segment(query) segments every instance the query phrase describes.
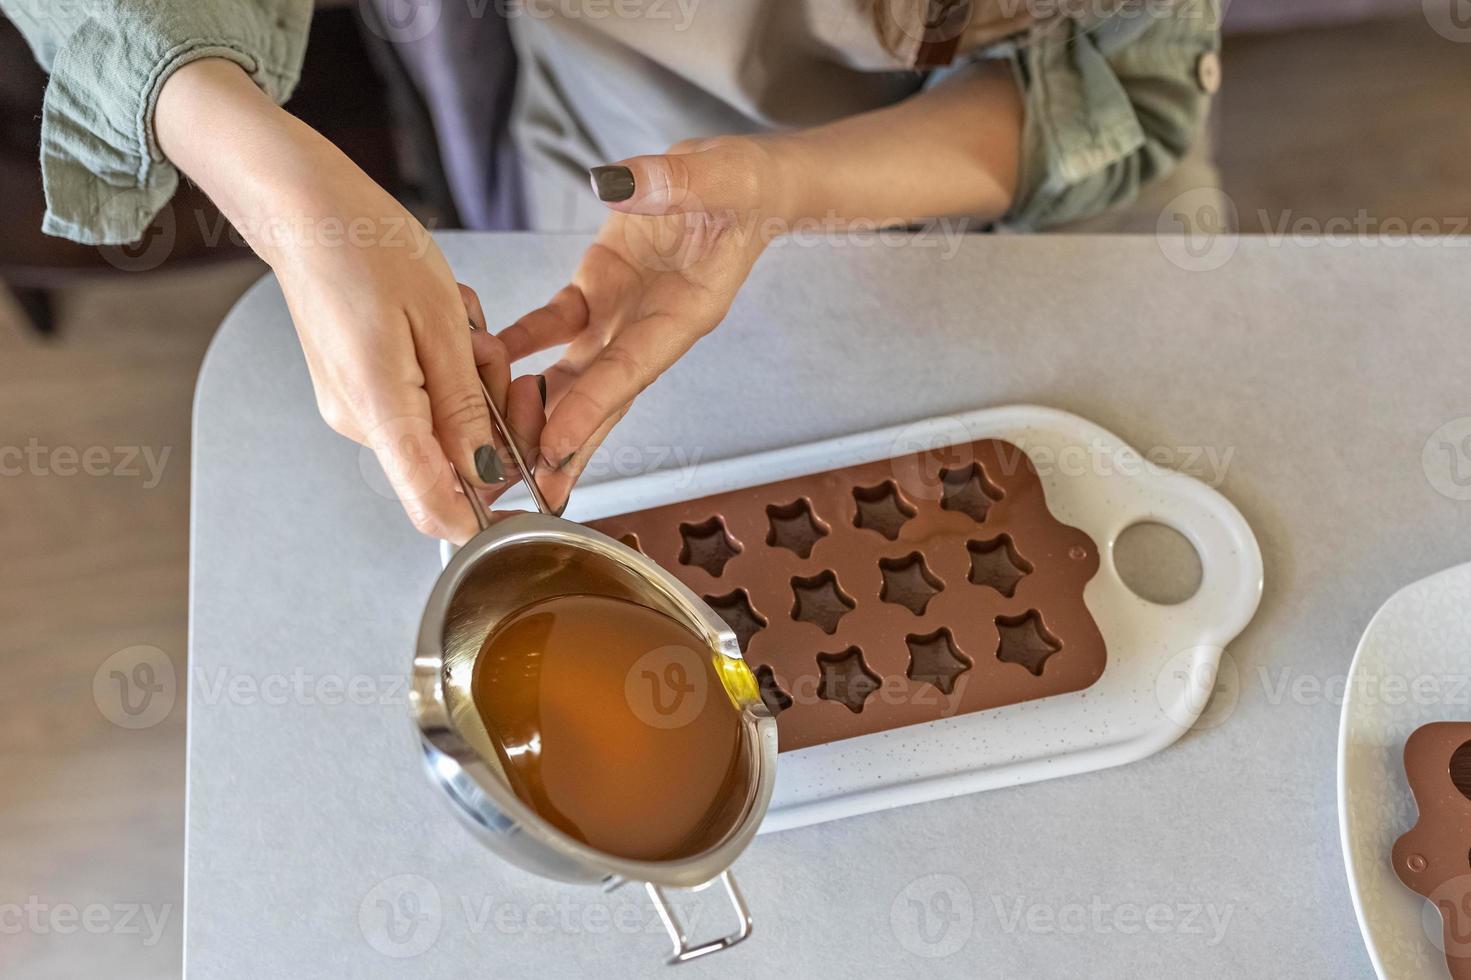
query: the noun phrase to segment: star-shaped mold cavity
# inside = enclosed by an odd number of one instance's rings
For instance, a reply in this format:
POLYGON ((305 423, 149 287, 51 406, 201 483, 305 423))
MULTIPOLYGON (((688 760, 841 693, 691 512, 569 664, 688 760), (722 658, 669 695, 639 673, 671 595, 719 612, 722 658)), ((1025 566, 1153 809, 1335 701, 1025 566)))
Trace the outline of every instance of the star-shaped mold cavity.
POLYGON ((897 540, 902 526, 917 513, 915 507, 904 499, 893 479, 870 487, 857 487, 852 491, 857 508, 853 523, 856 527, 873 530, 890 540, 897 540))
POLYGON ((916 551, 899 558, 883 558, 878 561, 883 581, 880 592, 880 600, 905 606, 916 615, 923 615, 930 599, 944 589, 944 583, 930 572, 921 553, 916 551))
POLYGON ((628 532, 618 537, 619 541, 626 546, 638 552, 642 553, 642 549, 640 541, 637 534, 633 532, 628 532))
POLYGON ((755 671, 761 698, 774 718, 793 704, 793 699, 779 684, 771 667, 763 665, 755 671))
POLYGON ((966 544, 971 556, 971 567, 967 577, 974 584, 993 588, 1007 598, 1013 597, 1020 581, 1034 570, 1033 565, 1018 553, 1010 536, 1005 533, 994 538, 982 541, 971 541, 966 544))
POLYGON ((973 665, 973 661, 959 651, 948 628, 942 627, 931 633, 923 635, 908 635, 905 641, 910 653, 910 662, 906 672, 910 679, 931 684, 947 696, 953 692, 956 679, 973 665))
POLYGON ((720 577, 727 562, 742 552, 742 547, 728 532, 722 518, 718 515, 698 524, 681 523, 679 529, 683 542, 679 557, 680 563, 700 567, 714 577, 720 577))
POLYGON ((766 540, 767 545, 786 548, 802 559, 808 558, 816 542, 831 532, 828 525, 816 517, 807 498, 800 498, 786 505, 768 505, 766 511, 770 527, 766 540))
POLYGON ((809 578, 793 577, 791 584, 795 599, 791 615, 794 620, 812 623, 828 634, 835 633, 839 622, 843 616, 856 607, 856 601, 841 588, 833 571, 827 570, 809 578))
POLYGON ((1019 664, 1037 676, 1041 676, 1046 660, 1061 650, 1061 643, 1048 632, 1037 610, 1029 610, 1022 615, 1013 617, 1000 616, 995 620, 1000 635, 996 655, 1002 662, 1019 664))
POLYGON ((703 596, 705 601, 730 627, 738 639, 739 647, 743 654, 747 651, 751 639, 755 634, 768 625, 768 620, 751 605, 748 590, 741 588, 719 597, 703 596))
POLYGON ((1002 498, 1004 492, 990 481, 981 465, 976 461, 962 467, 940 470, 942 509, 964 513, 978 523, 984 522, 992 503, 1002 498))
POLYGON ((861 712, 868 697, 881 686, 881 678, 866 666, 861 650, 857 646, 852 646, 838 653, 820 653, 816 657, 820 672, 818 691, 819 697, 843 704, 855 714, 861 712))

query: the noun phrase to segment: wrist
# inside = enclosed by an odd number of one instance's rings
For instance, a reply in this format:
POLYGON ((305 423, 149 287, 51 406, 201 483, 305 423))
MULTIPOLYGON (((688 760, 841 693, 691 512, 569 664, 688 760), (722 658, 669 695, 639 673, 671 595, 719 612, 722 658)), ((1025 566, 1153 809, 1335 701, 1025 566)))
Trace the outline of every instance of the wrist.
POLYGON ((258 189, 273 180, 266 172, 269 160, 279 156, 281 147, 288 139, 287 114, 277 106, 236 63, 220 58, 206 58, 186 64, 173 72, 164 83, 157 100, 153 123, 158 144, 165 157, 202 189, 255 250, 270 262, 253 232, 265 216, 264 209, 272 200, 258 189))
MULTIPOLYGON (((199 185, 258 255, 280 272, 279 264, 303 237, 302 230, 340 213, 340 199, 368 185, 374 193, 380 190, 336 147, 310 127, 274 103, 238 65, 214 57, 191 63, 173 72, 160 92, 154 122, 160 148, 172 163, 199 185)), ((396 207, 385 194, 373 193, 361 205, 386 212, 396 207)))
POLYGON ((820 148, 803 130, 762 139, 770 158, 772 214, 789 230, 802 223, 822 219, 829 214, 830 208, 824 200, 820 148))
POLYGON ((197 182, 208 182, 232 156, 218 151, 235 142, 230 134, 240 131, 242 121, 249 119, 258 121, 279 109, 238 64, 222 58, 214 57, 189 62, 172 72, 161 87, 154 109, 153 130, 160 149, 168 160, 197 182))

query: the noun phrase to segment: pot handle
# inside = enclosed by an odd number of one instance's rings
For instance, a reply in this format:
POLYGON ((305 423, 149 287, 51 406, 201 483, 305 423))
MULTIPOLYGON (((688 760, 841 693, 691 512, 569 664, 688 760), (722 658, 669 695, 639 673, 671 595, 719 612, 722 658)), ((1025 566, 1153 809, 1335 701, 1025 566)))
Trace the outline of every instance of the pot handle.
POLYGON ((727 870, 721 873, 717 880, 723 885, 740 922, 737 930, 721 938, 693 947, 660 886, 651 882, 645 882, 646 890, 673 944, 672 954, 666 962, 671 965, 687 962, 705 955, 726 949, 742 941, 752 933, 752 922, 750 913, 731 873, 727 870))

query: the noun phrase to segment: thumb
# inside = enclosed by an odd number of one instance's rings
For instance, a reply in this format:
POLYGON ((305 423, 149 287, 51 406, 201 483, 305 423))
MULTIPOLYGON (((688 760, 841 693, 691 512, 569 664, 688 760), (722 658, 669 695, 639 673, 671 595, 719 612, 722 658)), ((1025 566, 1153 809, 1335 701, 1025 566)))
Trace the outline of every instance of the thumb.
POLYGON ((769 154, 748 140, 723 140, 694 151, 632 157, 614 164, 592 168, 589 175, 596 195, 612 210, 631 214, 652 215, 749 209, 759 206, 765 185, 770 183, 771 168, 769 154))

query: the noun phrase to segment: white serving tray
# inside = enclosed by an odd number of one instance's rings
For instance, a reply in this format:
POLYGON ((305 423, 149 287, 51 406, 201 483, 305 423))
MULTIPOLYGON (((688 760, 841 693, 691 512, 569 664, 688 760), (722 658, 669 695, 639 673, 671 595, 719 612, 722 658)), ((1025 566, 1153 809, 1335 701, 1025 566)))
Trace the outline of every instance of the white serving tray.
POLYGON ((1468 562, 1409 585, 1388 599, 1372 618, 1361 639, 1348 674, 1340 725, 1338 760, 1338 806, 1342 846, 1352 900, 1370 958, 1380 980, 1448 980, 1440 911, 1401 883, 1391 867, 1391 850, 1396 839, 1416 825, 1417 807, 1404 771, 1403 754, 1407 737, 1422 725, 1439 721, 1471 722, 1471 611, 1471 566, 1468 562))
MULTIPOLYGON (((1024 449, 1039 472, 1049 508, 1059 520, 1087 532, 1099 546, 1102 566, 1083 594, 1107 645, 1108 663, 1102 678, 1087 690, 786 752, 779 756, 776 787, 762 833, 908 804, 1094 770, 1139 760, 1170 745, 1194 724, 1210 697, 1222 650, 1249 622, 1261 597, 1262 561, 1254 535, 1238 511, 1224 497, 1195 479, 1156 467, 1108 431, 1072 414, 1032 405, 986 409, 729 459, 594 484, 576 490, 565 517, 585 522, 709 495, 986 438, 1004 439, 1024 449), (1163 523, 1186 535, 1200 556, 1203 577, 1197 594, 1177 605, 1157 605, 1136 595, 1121 580, 1113 564, 1113 544, 1124 530, 1143 521, 1163 523)), ((497 507, 527 510, 530 500, 519 488, 504 497, 497 507)))

